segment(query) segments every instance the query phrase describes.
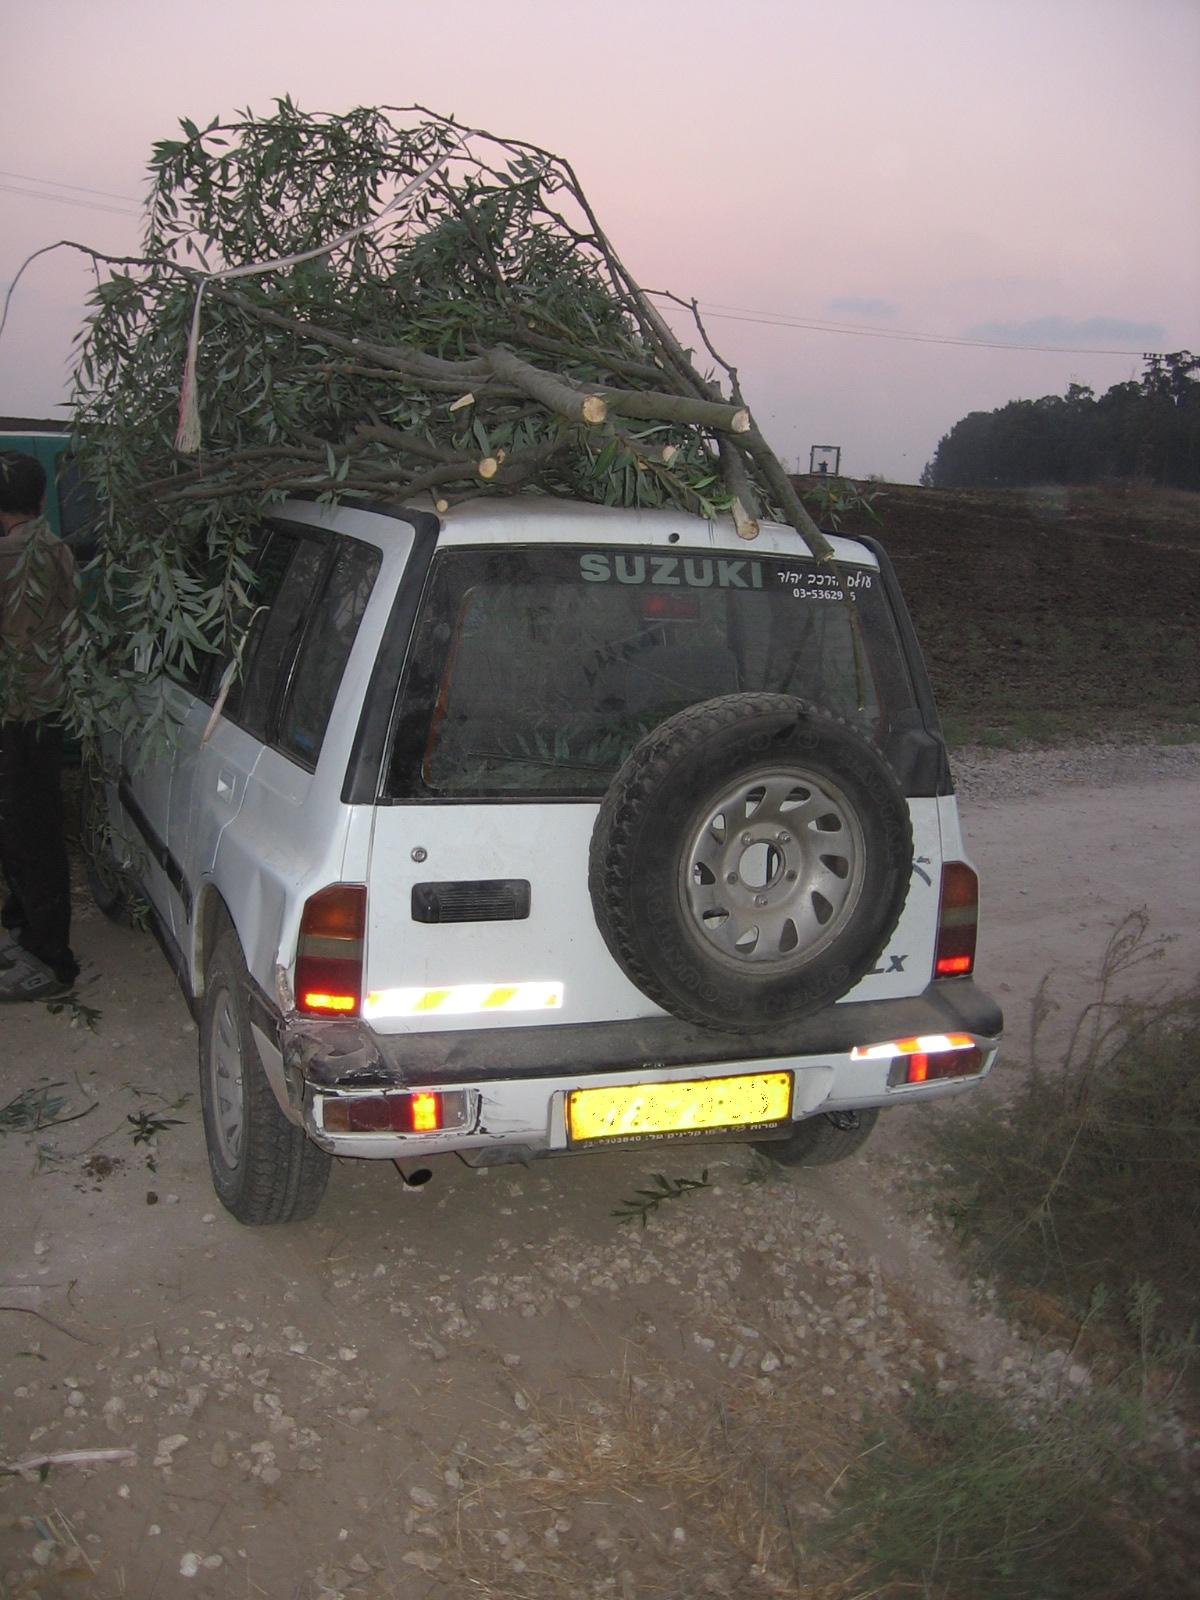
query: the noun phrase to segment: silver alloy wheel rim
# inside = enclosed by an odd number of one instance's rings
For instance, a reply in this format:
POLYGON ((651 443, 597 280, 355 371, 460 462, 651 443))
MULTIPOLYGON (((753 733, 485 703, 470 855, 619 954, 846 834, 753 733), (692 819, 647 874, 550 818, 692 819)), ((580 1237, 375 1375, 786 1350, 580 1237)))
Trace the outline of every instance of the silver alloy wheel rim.
POLYGON ((845 794, 827 778, 803 771, 775 768, 743 775, 708 805, 681 858, 681 896, 690 925, 707 951, 736 971, 773 969, 783 972, 804 966, 829 945, 845 927, 859 902, 867 866, 861 822, 845 794))
POLYGON ((215 1135, 221 1159, 227 1168, 234 1169, 239 1165, 244 1131, 242 1066, 238 1024, 232 996, 228 988, 222 988, 216 1000, 213 1031, 209 1052, 209 1082, 215 1135))

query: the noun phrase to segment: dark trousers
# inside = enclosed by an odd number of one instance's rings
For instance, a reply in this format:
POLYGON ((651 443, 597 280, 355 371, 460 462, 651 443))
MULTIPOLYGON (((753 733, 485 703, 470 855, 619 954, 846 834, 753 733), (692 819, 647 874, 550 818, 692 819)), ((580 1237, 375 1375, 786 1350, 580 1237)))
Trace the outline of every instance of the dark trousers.
POLYGON ((62 731, 44 722, 9 722, 0 722, 0 862, 8 891, 3 906, 3 922, 25 949, 45 962, 62 982, 72 982, 80 970, 69 945, 70 917, 70 884, 61 781, 62 731))

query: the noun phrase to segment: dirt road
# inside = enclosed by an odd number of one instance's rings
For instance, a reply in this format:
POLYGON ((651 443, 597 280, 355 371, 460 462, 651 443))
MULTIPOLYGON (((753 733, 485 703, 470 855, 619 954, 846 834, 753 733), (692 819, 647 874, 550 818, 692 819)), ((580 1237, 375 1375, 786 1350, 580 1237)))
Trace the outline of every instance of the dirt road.
MULTIPOLYGON (((824 1571, 803 1530, 823 1517, 829 1489, 852 1454, 863 1410, 921 1374, 1014 1372, 1029 1383, 1065 1381, 1062 1362, 1019 1343, 943 1259, 926 1221, 894 1198, 912 1157, 915 1112, 895 1116, 860 1163, 773 1181, 737 1146, 707 1152, 709 1186, 663 1206, 643 1230, 618 1226, 609 1213, 656 1169, 698 1178, 699 1152, 611 1156, 475 1172, 448 1158, 426 1190, 405 1192, 389 1164, 341 1163, 316 1222, 278 1230, 243 1230, 220 1209, 209 1186, 195 1088, 195 1029, 153 941, 80 911, 81 997, 101 1013, 95 1033, 38 1008, 0 1019, 1 1101, 43 1087, 76 1122, 0 1134, 0 1461, 70 1450, 123 1449, 137 1454, 112 1464, 0 1479, 0 1594, 92 1600, 454 1596, 781 1594, 824 1571)), ((965 826, 987 890, 981 973, 1010 1011, 1012 1047, 994 1090, 1018 1071, 1030 998, 1048 971, 1065 1006, 1081 1003, 1114 924, 1138 905, 1173 943, 1138 982, 1193 979, 1200 964, 1200 752, 1183 751, 1068 768, 1051 757, 982 759, 966 769, 965 826)))

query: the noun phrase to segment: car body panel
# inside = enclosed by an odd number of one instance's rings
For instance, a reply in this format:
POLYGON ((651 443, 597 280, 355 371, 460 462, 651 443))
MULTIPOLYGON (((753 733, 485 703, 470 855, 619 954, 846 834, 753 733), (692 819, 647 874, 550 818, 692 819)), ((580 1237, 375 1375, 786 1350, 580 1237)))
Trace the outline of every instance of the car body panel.
MULTIPOLYGON (((794 1117, 953 1094, 980 1080, 996 1058, 1000 1012, 968 979, 930 981, 943 861, 966 859, 954 795, 909 794, 915 857, 906 903, 883 954, 842 1000, 788 1028, 731 1035, 681 1022, 650 1001, 621 970, 599 933, 588 888, 588 855, 599 803, 574 799, 384 799, 382 773, 367 782, 368 801, 345 799, 368 698, 379 692, 377 661, 402 661, 408 638, 395 639, 396 616, 410 619, 425 576, 417 528, 395 509, 287 503, 277 520, 374 545, 382 561, 338 686, 318 757, 311 766, 256 738, 204 700, 172 686, 182 722, 175 752, 126 772, 123 787, 138 816, 112 791, 113 814, 193 1002, 204 992, 205 916, 218 903, 238 934, 248 969, 253 1037, 279 1105, 324 1148, 356 1156, 401 1159, 457 1148, 473 1160, 495 1152, 542 1154, 567 1150, 563 1106, 574 1087, 683 1081, 783 1068, 795 1074, 794 1117), (367 885, 363 1018, 347 1022, 299 1015, 291 992, 301 920, 308 897, 339 882, 367 885), (470 1126, 438 1135, 330 1134, 323 1125, 323 1097, 402 1090, 412 1084, 465 1092, 471 1104, 470 1126), (980 1050, 980 1069, 969 1079, 890 1086, 887 1061, 857 1059, 855 1045, 963 1027, 980 1050), (529 915, 515 919, 429 922, 414 918, 415 886, 515 879, 530 884, 529 915), (532 1009, 480 1003, 464 991, 505 992, 550 985, 557 1002, 532 1009), (412 1007, 412 995, 453 993, 455 999, 412 1007)), ((665 552, 648 575, 670 585, 674 559, 701 551, 735 588, 747 556, 779 558, 802 573, 812 559, 794 531, 767 523, 749 550, 727 521, 711 524, 672 510, 634 512, 532 499, 470 502, 446 514, 438 536, 438 548, 497 544, 638 546, 665 552)), ((858 541, 833 538, 834 557, 889 577, 886 563, 858 541)), ((397 687, 385 682, 383 714, 391 717, 397 687)))

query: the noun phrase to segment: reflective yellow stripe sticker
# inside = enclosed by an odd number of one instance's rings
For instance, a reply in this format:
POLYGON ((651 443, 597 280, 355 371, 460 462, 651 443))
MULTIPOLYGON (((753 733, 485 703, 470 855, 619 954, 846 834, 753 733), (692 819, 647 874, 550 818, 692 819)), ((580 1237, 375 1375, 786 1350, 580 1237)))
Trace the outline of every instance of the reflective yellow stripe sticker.
POLYGON ((486 1012, 517 1012, 562 1008, 565 986, 560 982, 526 982, 507 984, 468 984, 437 987, 408 987, 369 992, 364 1001, 363 1016, 373 1018, 437 1015, 468 1015, 486 1012))
POLYGON ((517 985, 492 990, 484 999, 482 1003, 482 1009, 502 1009, 508 1006, 518 993, 517 985))
POLYGON ((424 991, 413 1007, 414 1011, 437 1011, 450 994, 448 989, 424 991))

